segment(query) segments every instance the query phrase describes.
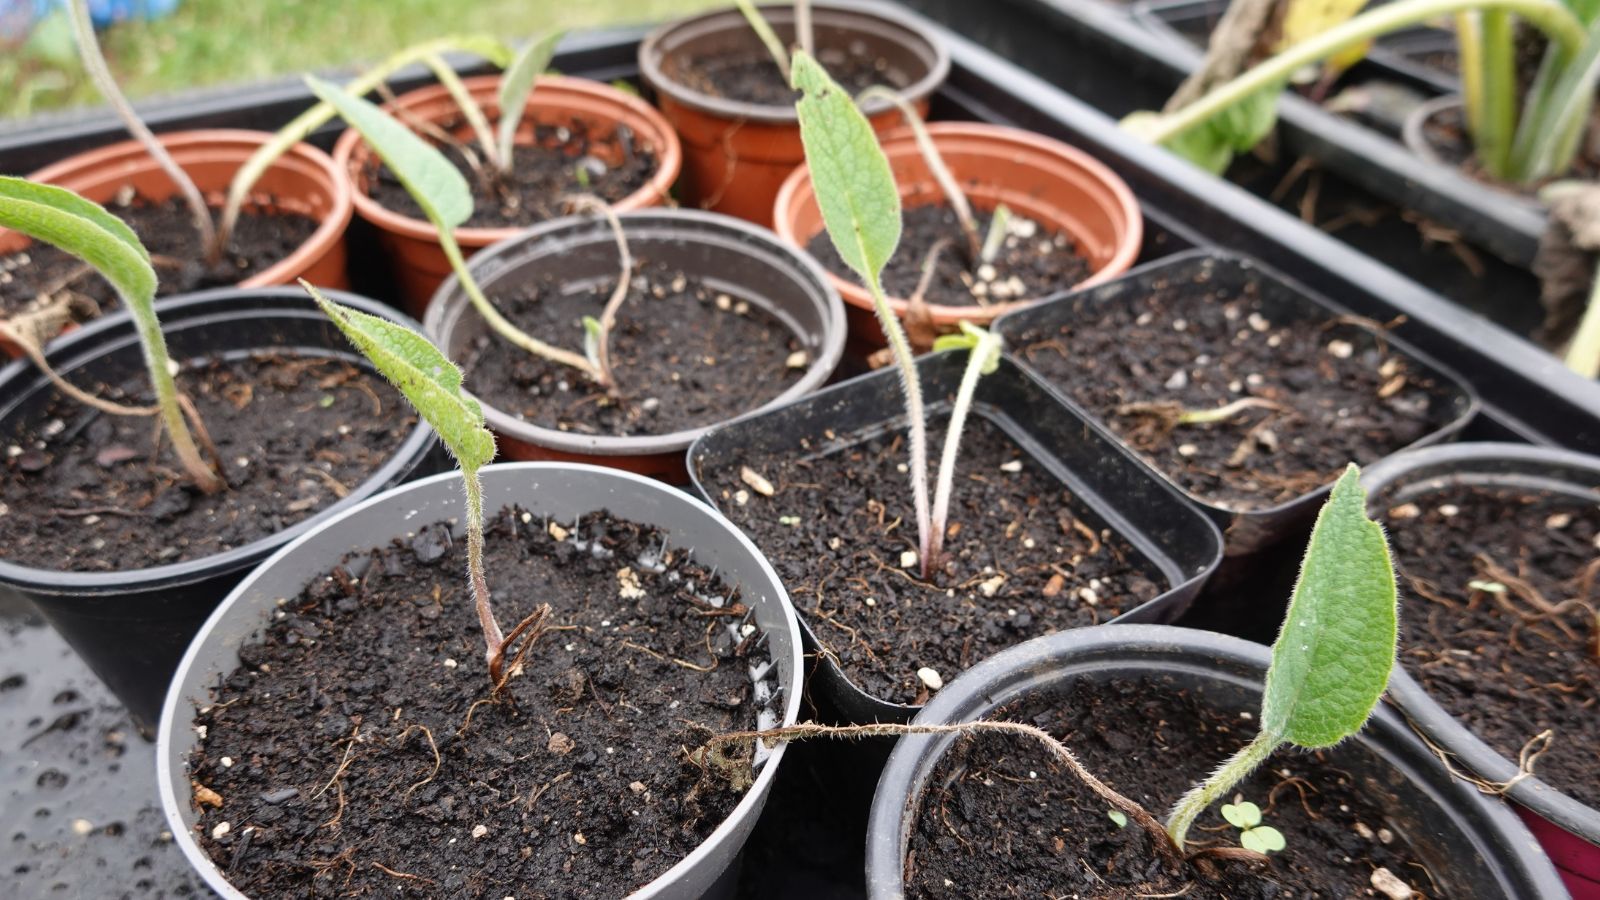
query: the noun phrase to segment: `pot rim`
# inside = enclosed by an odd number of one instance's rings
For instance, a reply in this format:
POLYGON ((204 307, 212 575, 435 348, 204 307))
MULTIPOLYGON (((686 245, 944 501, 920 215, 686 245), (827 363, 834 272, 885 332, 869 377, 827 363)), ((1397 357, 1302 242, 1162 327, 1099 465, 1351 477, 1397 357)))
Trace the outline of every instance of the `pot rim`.
MULTIPOLYGON (((959 320, 989 321, 1015 310, 1026 308, 1071 291, 1092 287, 1121 276, 1136 262, 1143 244, 1143 213, 1135 194, 1125 181, 1106 165, 1078 147, 1019 128, 982 122, 942 121, 927 123, 927 130, 937 146, 941 138, 981 140, 991 145, 986 151, 995 156, 1010 156, 1010 146, 1052 155, 1084 172, 1114 197, 1113 211, 1127 224, 1127 234, 1118 244, 1111 258, 1096 268, 1089 277, 1066 288, 1025 299, 990 305, 961 305, 927 304, 928 311, 936 322, 953 323, 959 320)), ((803 248, 815 234, 803 238, 797 233, 793 213, 815 196, 807 164, 802 163, 783 181, 774 205, 774 230, 786 241, 803 248)), ((898 128, 881 139, 880 145, 888 157, 921 156, 914 133, 907 128, 898 128)), ((850 305, 870 310, 873 304, 864 289, 828 270, 827 275, 850 305)), ((896 316, 906 316, 909 306, 908 299, 892 296, 887 299, 896 316)))
MULTIPOLYGON (((679 222, 697 229, 685 235, 685 244, 704 240, 703 232, 721 232, 761 246, 767 252, 790 261, 799 273, 812 282, 807 293, 824 308, 820 342, 800 380, 764 403, 729 417, 725 422, 770 410, 805 396, 823 386, 839 364, 845 348, 847 327, 843 302, 818 263, 808 255, 783 242, 767 230, 737 218, 709 211, 678 208, 648 208, 618 214, 626 234, 630 223, 670 226, 679 222)), ((506 413, 483 401, 484 414, 492 429, 519 441, 568 453, 598 456, 633 456, 683 452, 700 436, 723 421, 660 435, 581 435, 536 425, 506 413)), ((612 243, 611 231, 587 216, 568 216, 540 223, 477 253, 467 264, 475 276, 481 267, 516 249, 557 234, 593 235, 594 242, 612 243)), ((440 344, 448 347, 450 336, 471 307, 453 272, 430 298, 423 332, 440 344)))
MULTIPOLYGON (((192 721, 192 713, 185 715, 182 708, 190 700, 178 689, 226 614, 264 575, 304 545, 317 540, 346 516, 385 504, 404 504, 408 495, 422 488, 462 478, 460 471, 448 471, 404 484, 355 504, 336 518, 329 518, 282 547, 235 587, 213 611, 190 644, 176 670, 163 704, 156 745, 158 789, 165 819, 188 864, 214 890, 226 900, 249 900, 228 882, 209 856, 198 846, 181 815, 181 803, 168 762, 175 752, 174 731, 192 721)), ((744 548, 758 565, 761 576, 775 588, 773 600, 787 624, 791 641, 790 664, 796 683, 786 686, 788 694, 783 700, 785 727, 797 721, 803 693, 804 659, 797 619, 785 588, 771 564, 755 545, 717 510, 689 494, 643 475, 587 464, 552 462, 507 462, 486 466, 481 474, 501 473, 532 476, 549 471, 575 471, 602 478, 613 478, 635 489, 670 494, 701 506, 733 542, 744 548)), ((740 820, 751 815, 756 805, 764 802, 789 743, 778 743, 734 808, 697 847, 662 874, 629 896, 647 899, 670 887, 672 882, 716 853, 740 820)))
MULTIPOLYGON (((1431 739, 1480 777, 1501 783, 1513 782, 1503 793, 1546 820, 1600 847, 1600 809, 1583 803, 1550 785, 1533 772, 1519 779, 1519 766, 1473 733, 1437 701, 1402 667, 1397 666, 1386 697, 1413 729, 1431 739)), ((1524 464, 1557 466, 1595 474, 1595 487, 1585 488, 1572 483, 1571 494, 1600 498, 1600 458, 1561 448, 1502 442, 1469 442, 1426 448, 1395 455, 1365 470, 1361 479, 1370 494, 1369 513, 1377 512, 1374 505, 1382 490, 1412 479, 1442 482, 1452 480, 1449 472, 1423 476, 1424 471, 1442 465, 1508 460, 1524 464)), ((1515 478, 1515 473, 1484 472, 1474 479, 1475 484, 1515 478)))
MULTIPOLYGON (((1271 648, 1239 638, 1175 625, 1110 624, 1055 633, 1028 641, 986 659, 957 677, 933 697, 916 718, 914 724, 972 721, 1001 705, 1057 680, 1063 668, 1089 672, 1113 658, 1129 665, 1160 660, 1162 670, 1186 672, 1238 683, 1259 683, 1259 676, 1245 676, 1221 670, 1226 664, 1264 673, 1271 660, 1271 648)), ((958 736, 946 735, 907 735, 898 739, 878 783, 868 824, 866 872, 870 897, 887 897, 902 889, 903 837, 910 820, 913 786, 923 779, 958 736), (875 873, 887 874, 874 882, 875 873)), ((1567 893, 1555 869, 1525 825, 1506 804, 1494 802, 1440 769, 1437 774, 1439 799, 1454 801, 1443 809, 1472 810, 1481 820, 1476 832, 1504 835, 1502 862, 1510 874, 1539 889, 1534 896, 1561 897, 1567 893)), ((1380 705, 1361 733, 1348 740, 1363 744, 1409 780, 1422 786, 1411 760, 1397 758, 1397 750, 1410 743, 1413 754, 1425 764, 1434 758, 1417 745, 1409 727, 1396 713, 1380 705)))
MULTIPOLYGON (((747 27, 739 10, 723 8, 663 23, 648 33, 638 47, 638 64, 642 79, 655 92, 685 107, 719 119, 767 125, 799 127, 793 105, 779 106, 731 100, 698 92, 667 76, 661 64, 666 52, 660 46, 677 32, 722 24, 719 20, 728 19, 738 27, 747 27)), ((918 22, 890 5, 870 1, 856 4, 813 3, 814 23, 827 19, 872 19, 900 32, 900 43, 909 47, 914 41, 923 44, 933 60, 927 73, 899 93, 914 105, 930 97, 948 77, 951 69, 951 58, 948 48, 918 22)), ((758 7, 768 21, 791 21, 793 7, 785 5, 763 5, 758 7)), ((875 100, 865 105, 866 114, 873 116, 890 111, 893 107, 885 100, 875 100)))
MULTIPOLYGON (((295 540, 356 506, 411 467, 431 447, 435 432, 421 418, 387 460, 341 498, 315 514, 278 532, 224 552, 175 563, 109 572, 58 571, 25 566, 0 558, 0 584, 24 585, 31 593, 63 595, 110 595, 133 589, 147 590, 191 584, 225 571, 248 568, 274 552, 274 548, 295 540)), ((217 302, 244 297, 310 300, 299 289, 277 286, 256 288, 220 288, 178 295, 156 301, 158 317, 177 322, 182 314, 193 310, 197 319, 231 315, 225 308, 206 309, 217 302)), ((47 358, 57 363, 84 343, 90 343, 89 360, 128 348, 128 341, 109 347, 94 347, 109 331, 134 329, 128 310, 116 310, 57 338, 46 347, 47 358)), ((403 314, 379 302, 343 291, 327 290, 330 299, 420 331, 420 327, 403 314)), ((0 369, 0 396, 11 385, 28 378, 44 379, 29 361, 21 358, 0 369)), ((280 314, 305 315, 288 309, 250 311, 256 318, 270 318, 280 314)), ((347 348, 333 344, 325 349, 342 352, 347 348)))
MULTIPOLYGON (((668 198, 682 165, 682 148, 677 133, 654 106, 608 85, 583 78, 560 75, 541 75, 536 90, 529 96, 536 108, 542 95, 559 94, 569 98, 583 98, 608 107, 613 114, 601 117, 620 122, 618 111, 626 111, 650 123, 652 134, 646 135, 658 153, 657 168, 645 185, 611 206, 616 212, 644 208, 668 198)), ((366 164, 371 152, 357 129, 347 127, 336 141, 331 160, 340 178, 348 187, 356 212, 382 229, 424 242, 437 242, 437 232, 430 222, 391 210, 372 198, 359 184, 359 169, 366 164)), ((478 248, 501 242, 528 230, 528 226, 500 226, 492 227, 458 227, 453 234, 462 248, 478 248)), ((408 92, 381 107, 387 113, 449 97, 447 89, 434 83, 408 92)), ((496 101, 501 74, 468 77, 461 81, 476 101, 496 101)))
MULTIPOLYGON (((347 229, 354 212, 354 192, 350 180, 343 176, 331 155, 302 139, 288 149, 269 169, 281 167, 285 157, 291 157, 313 168, 321 177, 314 180, 328 194, 329 206, 314 231, 294 250, 273 264, 237 284, 239 288, 269 287, 292 284, 294 276, 314 263, 339 241, 347 229)), ((79 153, 37 170, 26 177, 31 181, 54 184, 132 158, 123 166, 126 171, 158 168, 139 141, 128 139, 79 153)), ((275 137, 267 132, 245 129, 194 129, 157 134, 162 145, 175 154, 198 151, 208 146, 250 148, 246 157, 275 137)), ((202 190, 209 203, 210 195, 219 192, 202 190)), ((227 189, 225 185, 220 192, 225 197, 227 189)), ((0 229, 0 238, 9 232, 0 229)))

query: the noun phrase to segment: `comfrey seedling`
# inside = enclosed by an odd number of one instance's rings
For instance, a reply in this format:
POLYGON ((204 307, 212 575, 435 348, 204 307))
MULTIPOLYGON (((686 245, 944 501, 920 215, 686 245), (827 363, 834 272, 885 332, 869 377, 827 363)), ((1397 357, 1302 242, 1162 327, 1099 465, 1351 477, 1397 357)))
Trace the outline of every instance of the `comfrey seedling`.
POLYGON ((148 253, 128 225, 101 207, 64 188, 32 183, 20 178, 0 177, 0 225, 76 256, 100 273, 114 287, 134 322, 157 402, 155 407, 128 407, 102 400, 73 387, 50 368, 37 344, 28 339, 18 341, 42 370, 69 396, 103 411, 119 415, 159 415, 178 460, 197 487, 209 494, 225 489, 225 482, 202 456, 184 416, 193 416, 198 430, 204 434, 196 412, 177 391, 171 363, 154 307, 158 281, 148 253))
MULTIPOLYGON (((436 230, 442 248, 462 288, 477 311, 496 334, 531 354, 578 370, 609 390, 615 385, 610 372, 599 363, 607 358, 604 350, 615 311, 611 305, 594 326, 586 326, 586 341, 597 346, 591 355, 581 355, 549 344, 521 331, 494 307, 471 275, 453 231, 468 219, 473 209, 472 195, 463 176, 439 151, 375 105, 312 76, 306 76, 307 85, 367 141, 416 202, 436 230)), ((617 294, 624 293, 628 279, 625 271, 617 294)))
POLYGON ((496 451, 493 436, 485 426, 480 404, 462 391, 462 372, 426 339, 401 325, 334 303, 307 282, 300 282, 332 321, 385 378, 391 381, 434 429, 461 468, 466 499, 466 522, 469 582, 485 643, 485 656, 491 683, 497 691, 511 674, 504 666, 508 649, 523 637, 523 654, 539 634, 550 607, 542 605, 507 635, 501 631, 494 614, 484 566, 484 517, 480 468, 492 461, 496 451))
MULTIPOLYGON (((785 81, 792 81, 792 62, 790 54, 752 0, 736 0, 736 5, 772 57, 785 81)), ((812 26, 812 13, 810 0, 796 0, 794 7, 796 38, 801 52, 814 56, 814 30, 812 26)))
POLYGON ((799 52, 793 58, 793 86, 804 94, 796 106, 806 158, 827 232, 841 258, 859 276, 872 298, 876 315, 894 356, 908 413, 911 487, 918 529, 921 570, 925 579, 937 570, 942 549, 949 495, 961 432, 977 379, 998 365, 999 340, 968 324, 944 346, 966 348, 972 354, 946 435, 945 462, 940 468, 939 505, 929 511, 926 418, 921 386, 906 333, 890 307, 882 285, 882 271, 898 245, 902 228, 900 199, 889 164, 867 119, 853 101, 807 53, 799 52))

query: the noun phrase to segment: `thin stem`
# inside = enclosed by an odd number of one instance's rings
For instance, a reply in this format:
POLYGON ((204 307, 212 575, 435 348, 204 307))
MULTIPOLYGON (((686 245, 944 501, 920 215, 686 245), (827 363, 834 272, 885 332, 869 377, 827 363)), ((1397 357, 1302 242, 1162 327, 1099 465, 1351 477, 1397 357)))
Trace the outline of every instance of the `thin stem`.
POLYGON ((808 55, 815 56, 815 50, 814 31, 812 17, 812 8, 810 0, 795 0, 794 10, 797 40, 802 50, 808 55))
POLYGON ((1484 49, 1480 15, 1475 11, 1457 13, 1454 18, 1461 94, 1469 133, 1477 135, 1485 118, 1484 107, 1486 89, 1483 64, 1484 49))
POLYGON ((451 96, 471 127, 482 149, 487 165, 496 172, 503 171, 497 138, 482 109, 453 69, 438 55, 428 55, 421 60, 434 74, 436 78, 451 96))
POLYGON ((1501 178, 1507 177, 1517 112, 1514 32, 1510 16, 1505 10, 1486 10, 1481 13, 1482 63, 1482 85, 1480 119, 1476 128, 1474 141, 1478 158, 1489 173, 1501 178))
POLYGON ((577 369, 598 382, 601 377, 599 370, 581 355, 545 343, 527 334, 505 319, 484 295, 470 272, 452 233, 447 229, 439 229, 438 234, 442 248, 463 289, 474 307, 493 331, 514 345, 530 353, 553 362, 577 369))
POLYGON ((632 276, 633 261, 624 229, 614 210, 598 197, 586 194, 573 197, 569 199, 574 207, 597 213, 605 218, 611 230, 618 248, 620 262, 618 280, 599 318, 600 332, 598 337, 595 364, 599 370, 599 383, 608 390, 615 388, 615 379, 610 365, 609 348, 609 338, 615 326, 616 316, 628 293, 632 276))
POLYGON ((788 52, 769 24, 751 0, 736 0, 737 6, 753 30, 764 45, 779 69, 786 84, 790 83, 790 60, 788 52))
POLYGON ((937 570, 941 553, 961 438, 979 380, 1000 350, 1000 337, 983 329, 969 352, 967 363, 952 409, 946 432, 937 479, 931 523, 930 545, 922 561, 922 574, 925 579, 937 570))
POLYGON ((80 389, 62 376, 50 365, 38 341, 24 329, 15 328, 8 322, 0 319, 0 338, 8 339, 17 345, 37 368, 64 394, 75 401, 111 415, 135 417, 152 416, 159 412, 159 406, 128 406, 103 399, 80 389))
POLYGON ((1179 850, 1183 849, 1187 833, 1198 816, 1250 774, 1284 742, 1281 737, 1263 731, 1226 761, 1205 781, 1193 788, 1181 798, 1170 813, 1166 828, 1168 835, 1179 850))
POLYGON ((980 257, 981 263, 992 263, 1002 247, 1007 236, 1011 214, 1009 208, 1002 203, 997 205, 992 215, 991 221, 983 242, 980 257))
POLYGON ((889 305, 878 275, 865 280, 873 301, 874 310, 890 347, 899 373, 908 416, 910 465, 909 472, 919 539, 919 557, 926 572, 932 546, 928 491, 926 418, 920 379, 905 331, 889 305))
POLYGON ((912 104, 898 92, 883 85, 874 85, 861 92, 856 101, 859 107, 875 99, 884 99, 896 106, 911 129, 920 152, 931 174, 956 216, 968 248, 968 257, 972 265, 977 265, 982 253, 982 244, 970 203, 940 154, 922 119, 912 104))
POLYGON ((484 564, 484 534, 482 484, 476 467, 468 468, 464 466, 462 471, 467 504, 467 517, 466 524, 469 580, 476 610, 485 641, 485 657, 492 685, 498 685, 501 680, 500 666, 503 659, 504 636, 493 612, 484 564))
POLYGON ((1204 409, 1184 409, 1178 414, 1175 425, 1210 424, 1227 420, 1248 409, 1255 408, 1277 410, 1282 408, 1278 403, 1258 397, 1244 397, 1218 408, 1204 409))
POLYGON ((1578 328, 1572 339, 1565 357, 1565 364, 1574 371, 1590 379, 1600 378, 1600 277, 1597 277, 1591 292, 1590 298, 1578 328))
POLYGON ((1563 173, 1570 167, 1587 129, 1589 112, 1593 108, 1596 78, 1600 78, 1600 19, 1589 25, 1589 41, 1576 52, 1554 46, 1548 49, 1530 91, 1524 114, 1518 128, 1508 170, 1508 179, 1524 183, 1563 173))
POLYGON ((1148 119, 1137 129, 1141 137, 1152 143, 1163 144, 1195 128, 1260 91, 1274 87, 1286 81, 1297 70, 1360 43, 1396 30, 1459 12, 1480 9, 1502 9, 1513 12, 1544 32, 1556 46, 1575 54, 1587 40, 1583 25, 1557 0, 1400 0, 1368 11, 1297 44, 1222 85, 1178 111, 1148 119))
POLYGON ((220 257, 221 248, 209 209, 201 193, 192 180, 176 163, 163 145, 143 122, 119 88, 106 63, 92 25, 86 0, 70 0, 71 19, 83 66, 98 90, 122 121, 127 129, 176 186, 189 208, 208 261, 220 257))
POLYGON ((939 259, 943 252, 953 246, 953 240, 948 237, 941 237, 932 244, 926 252, 920 269, 918 282, 908 299, 908 306, 913 306, 923 302, 926 294, 937 271, 939 259))
POLYGON ((126 303, 128 310, 135 323, 155 393, 162 420, 181 465, 204 493, 213 494, 227 486, 200 454, 178 402, 177 392, 163 335, 150 303, 126 303))

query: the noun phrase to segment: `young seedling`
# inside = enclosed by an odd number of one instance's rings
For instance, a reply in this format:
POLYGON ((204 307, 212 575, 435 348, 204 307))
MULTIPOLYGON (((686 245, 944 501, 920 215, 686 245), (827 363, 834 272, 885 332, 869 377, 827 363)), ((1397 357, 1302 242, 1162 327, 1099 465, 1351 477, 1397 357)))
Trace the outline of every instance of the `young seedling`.
POLYGON ((102 400, 71 386, 48 366, 37 344, 27 348, 31 357, 65 393, 100 410, 117 415, 158 415, 179 461, 196 486, 208 494, 226 488, 226 483, 202 457, 184 415, 194 418, 196 429, 205 434, 197 415, 176 389, 171 362, 154 308, 157 279, 147 251, 127 224, 96 204, 63 188, 32 183, 20 178, 0 177, 0 225, 76 256, 96 270, 113 286, 132 317, 157 401, 154 407, 127 407, 102 400))
POLYGON ((305 80, 317 96, 331 105, 350 126, 356 128, 417 203, 438 234, 442 249, 470 302, 494 332, 525 351, 552 362, 572 367, 609 389, 605 373, 583 355, 548 344, 518 329, 493 306, 472 276, 454 236, 454 229, 466 221, 474 208, 470 191, 463 176, 440 152, 375 105, 310 75, 305 80))
POLYGON ((1248 850, 1264 854, 1281 851, 1286 847, 1286 841, 1281 832, 1271 826, 1264 825, 1262 811, 1255 803, 1236 797, 1234 803, 1221 805, 1219 812, 1227 822, 1240 830, 1240 845, 1248 850))
POLYGON ((1002 346, 999 336, 966 321, 960 321, 960 333, 940 336, 933 344, 934 351, 967 351, 967 364, 951 411, 939 466, 931 517, 929 558, 932 566, 937 566, 941 555, 960 442, 979 379, 994 372, 999 366, 1002 346))
POLYGON ((384 377, 393 383, 433 428, 461 468, 466 499, 468 578, 485 644, 485 657, 492 689, 498 692, 542 629, 549 607, 543 603, 506 636, 496 621, 484 565, 484 516, 480 468, 492 461, 496 451, 493 436, 485 426, 481 405, 462 391, 462 373, 428 340, 401 325, 332 302, 302 279, 302 285, 331 320, 384 377), (524 646, 509 671, 505 668, 506 655, 521 637, 524 646))

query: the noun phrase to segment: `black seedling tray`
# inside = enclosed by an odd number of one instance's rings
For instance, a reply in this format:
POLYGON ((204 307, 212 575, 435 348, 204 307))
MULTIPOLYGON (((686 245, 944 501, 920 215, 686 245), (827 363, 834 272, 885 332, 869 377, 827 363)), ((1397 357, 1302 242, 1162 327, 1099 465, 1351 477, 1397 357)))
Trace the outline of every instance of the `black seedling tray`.
MULTIPOLYGON (((1147 219, 1145 261, 1193 247, 1220 247, 1253 255, 1358 314, 1384 322, 1404 316, 1395 333, 1470 381, 1485 403, 1466 438, 1519 440, 1600 452, 1600 387, 1572 375, 1556 359, 1271 205, 1119 132, 1107 115, 1018 67, 1019 59, 1115 111, 1157 106, 1179 71, 1152 51, 1117 64, 1114 78, 1084 62, 1105 57, 1104 32, 1049 25, 1039 0, 972 3, 968 0, 919 0, 911 5, 960 19, 961 32, 994 41, 1005 57, 947 29, 936 29, 955 57, 950 83, 935 97, 934 117, 976 119, 1024 127, 1074 143, 1118 170, 1141 199, 1147 219)), ((62 654, 53 633, 21 625, 0 599, 0 623, 5 629, 0 678, 22 672, 33 691, 0 690, 0 712, 7 727, 0 787, 8 827, 0 853, 0 882, 20 884, 5 897, 80 896, 194 897, 193 882, 159 823, 140 810, 156 807, 152 753, 133 736, 116 742, 125 752, 85 756, 81 747, 120 727, 117 713, 97 708, 55 723, 84 706, 76 697, 55 704, 55 694, 70 689, 103 707, 105 696, 76 659, 62 654), (66 769, 79 784, 97 786, 66 804, 35 801, 45 769, 66 769), (74 817, 90 822, 90 834, 79 836, 70 825, 74 817), (83 887, 102 875, 120 891, 83 887), (57 879, 70 884, 65 894, 49 889, 57 879)), ((774 799, 748 847, 741 897, 863 897, 862 855, 866 808, 883 749, 869 743, 799 749, 779 777, 774 799)), ((276 128, 312 103, 310 93, 294 78, 251 87, 208 92, 142 106, 157 131, 202 127, 276 128)), ((109 114, 95 113, 0 127, 0 173, 25 173, 77 151, 123 139, 122 129, 109 114)), ((635 48, 644 28, 569 34, 555 63, 562 72, 606 81, 636 77, 635 48)), ((1147 48, 1159 39, 1110 8, 1082 2, 1052 16, 1101 18, 1124 42, 1147 48)), ((379 268, 364 259, 356 230, 352 273, 379 268)), ((358 283, 358 288, 380 299, 393 299, 380 282, 358 283)), ((419 71, 401 74, 397 91, 425 80, 419 71)), ((326 148, 337 130, 329 126, 313 138, 326 148)))

